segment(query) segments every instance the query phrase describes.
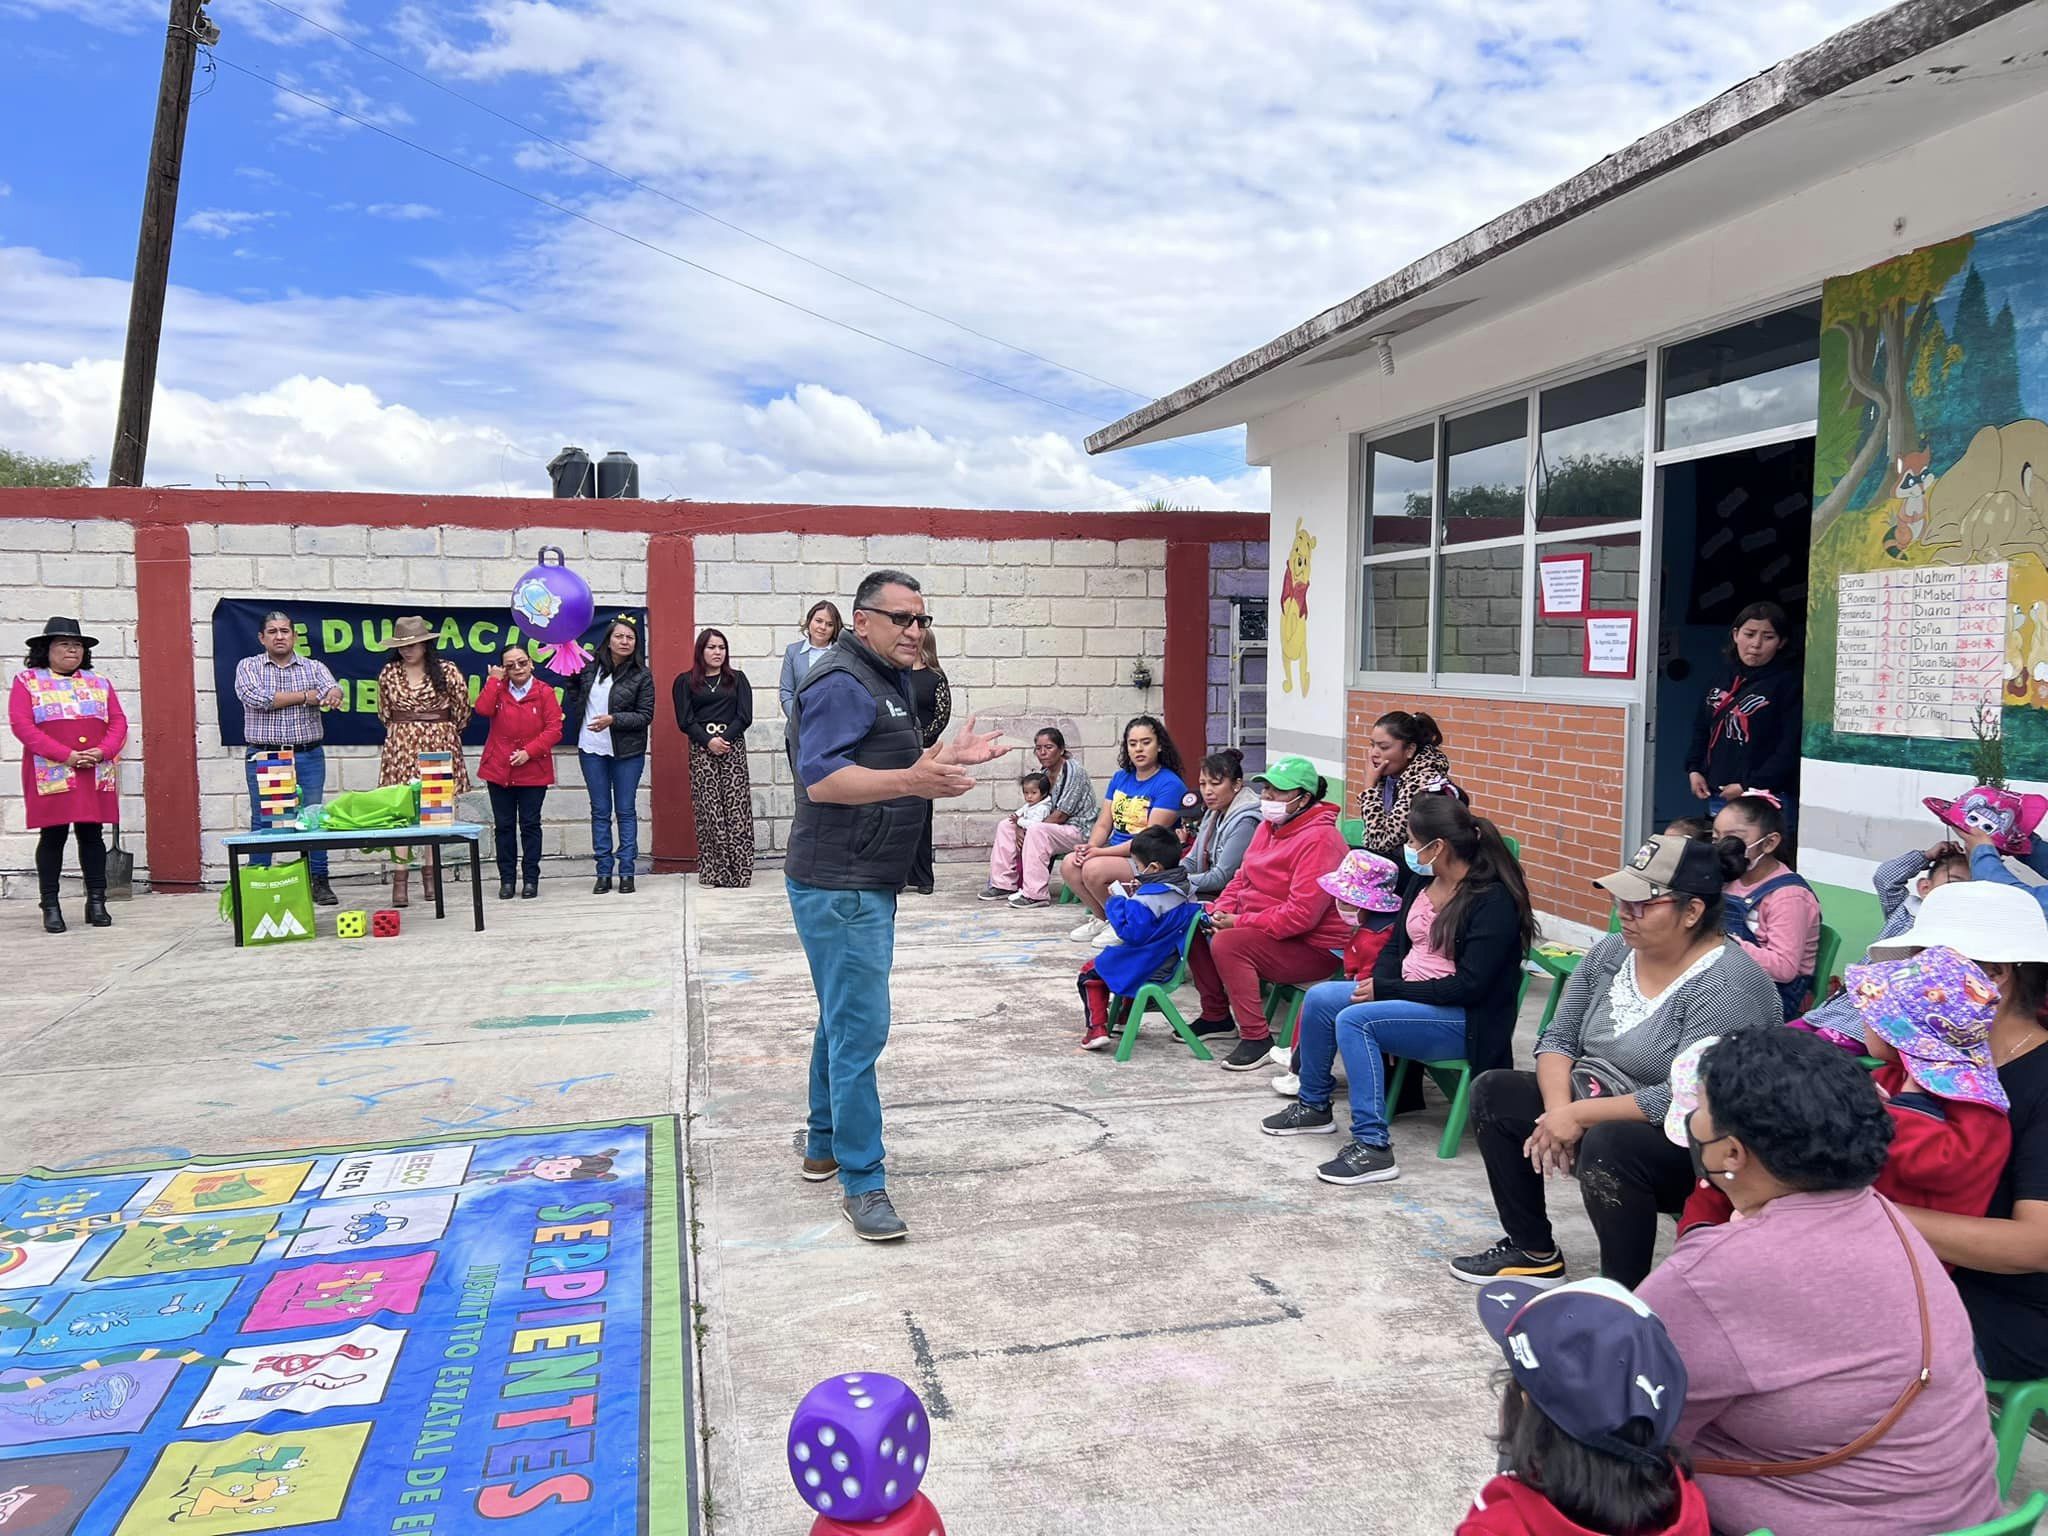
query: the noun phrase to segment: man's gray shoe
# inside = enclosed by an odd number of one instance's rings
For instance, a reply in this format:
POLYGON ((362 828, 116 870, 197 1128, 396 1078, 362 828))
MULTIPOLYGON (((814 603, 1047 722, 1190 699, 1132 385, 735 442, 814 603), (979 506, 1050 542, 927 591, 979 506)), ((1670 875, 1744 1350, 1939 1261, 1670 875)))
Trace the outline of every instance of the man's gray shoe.
POLYGON ((879 1189, 848 1197, 842 1203, 842 1213, 855 1228, 857 1236, 864 1240, 877 1242, 901 1239, 907 1236, 908 1228, 896 1213, 886 1190, 879 1189))

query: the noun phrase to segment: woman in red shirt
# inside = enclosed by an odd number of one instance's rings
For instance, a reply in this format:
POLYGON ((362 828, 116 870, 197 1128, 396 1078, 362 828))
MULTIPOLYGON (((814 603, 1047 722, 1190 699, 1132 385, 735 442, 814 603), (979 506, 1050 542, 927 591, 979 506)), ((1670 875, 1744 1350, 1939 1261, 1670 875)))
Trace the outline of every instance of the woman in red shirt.
POLYGON ((474 709, 492 721, 478 772, 488 787, 492 807, 501 900, 513 897, 516 872, 523 872, 522 899, 534 899, 538 894, 542 807, 548 787, 555 783, 552 749, 562 738, 564 717, 553 688, 535 678, 533 664, 525 649, 516 644, 503 651, 500 665, 491 667, 474 709))

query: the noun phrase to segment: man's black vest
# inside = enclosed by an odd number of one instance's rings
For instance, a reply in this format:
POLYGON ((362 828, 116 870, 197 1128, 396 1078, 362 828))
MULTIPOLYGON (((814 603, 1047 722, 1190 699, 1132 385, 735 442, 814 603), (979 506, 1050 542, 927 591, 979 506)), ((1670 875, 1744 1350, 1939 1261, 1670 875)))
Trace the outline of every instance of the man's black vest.
POLYGON ((901 672, 884 664, 860 640, 844 635, 813 664, 798 687, 796 709, 786 728, 796 808, 786 850, 785 876, 799 883, 823 889, 898 891, 906 883, 922 837, 927 801, 910 795, 864 806, 812 802, 796 769, 805 694, 829 673, 846 672, 862 684, 875 701, 875 722, 851 755, 855 766, 888 771, 910 767, 923 754, 921 731, 899 681, 901 672))

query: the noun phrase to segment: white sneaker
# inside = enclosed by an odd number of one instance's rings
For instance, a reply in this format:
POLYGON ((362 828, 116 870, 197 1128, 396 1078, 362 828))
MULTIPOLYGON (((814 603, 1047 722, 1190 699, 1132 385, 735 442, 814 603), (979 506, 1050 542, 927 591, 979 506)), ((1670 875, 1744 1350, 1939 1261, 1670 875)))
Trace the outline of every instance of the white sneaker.
POLYGON ((1100 949, 1105 949, 1121 945, 1125 941, 1105 922, 1100 931, 1099 936, 1095 941, 1100 949))
POLYGON ((1276 1044, 1269 1053, 1269 1059, 1276 1065, 1285 1070, 1292 1066, 1292 1047, 1276 1044))
POLYGON ((1084 943, 1094 942, 1102 932, 1107 930, 1107 922, 1090 915, 1083 920, 1069 935, 1070 939, 1084 943))
POLYGON ((1271 1079, 1271 1086, 1274 1093, 1285 1098, 1298 1098, 1300 1087, 1300 1079, 1297 1074, 1284 1073, 1271 1079))

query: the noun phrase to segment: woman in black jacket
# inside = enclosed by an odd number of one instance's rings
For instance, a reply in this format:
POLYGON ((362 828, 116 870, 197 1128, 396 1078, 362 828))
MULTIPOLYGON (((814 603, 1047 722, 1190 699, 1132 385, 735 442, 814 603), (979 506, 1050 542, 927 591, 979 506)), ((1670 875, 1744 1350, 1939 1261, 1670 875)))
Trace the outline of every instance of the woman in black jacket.
POLYGON ((1522 959, 1537 930, 1522 870, 1494 825, 1456 796, 1426 793, 1412 802, 1403 857, 1416 879, 1410 883, 1400 916, 1369 977, 1357 982, 1353 1005, 1333 1015, 1304 1008, 1298 1101, 1262 1123, 1268 1135, 1333 1134, 1332 1060, 1341 1051, 1348 1073, 1352 1138, 1334 1159, 1317 1169, 1321 1180, 1345 1186, 1398 1179, 1388 1128, 1382 1053, 1415 1060, 1466 1060, 1474 1073, 1510 1066, 1522 959), (1323 1022, 1310 1036, 1310 1015, 1323 1022))
POLYGON ((595 895, 612 891, 615 866, 620 893, 633 894, 637 855, 637 793, 645 765, 648 733, 655 711, 654 681, 644 661, 642 638, 635 622, 622 615, 614 620, 591 662, 571 680, 564 697, 565 740, 574 740, 591 805, 592 845, 596 863, 595 895), (618 834, 615 856, 613 837, 614 816, 618 834))
POLYGON ((1772 602, 1757 602, 1740 611, 1732 628, 1729 654, 1733 663, 1730 678, 1707 691, 1695 726, 1686 762, 1691 789, 1715 817, 1729 801, 1763 789, 1779 798, 1789 833, 1796 820, 1796 795, 1801 746, 1801 671, 1788 653, 1791 634, 1784 609, 1772 602))
POLYGON ((696 642, 694 667, 674 681, 672 692, 678 723, 690 740, 690 775, 699 852, 699 882, 708 887, 747 887, 752 882, 755 854, 749 767, 743 738, 753 719, 751 688, 747 675, 730 667, 728 642, 720 630, 706 628, 696 642))

